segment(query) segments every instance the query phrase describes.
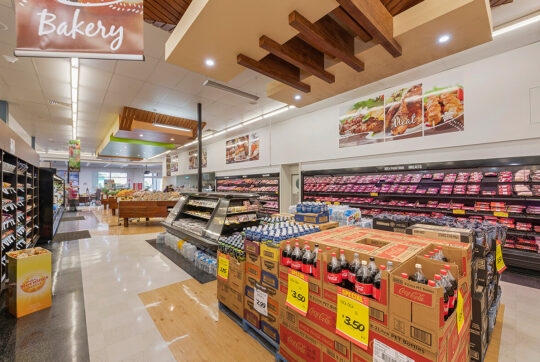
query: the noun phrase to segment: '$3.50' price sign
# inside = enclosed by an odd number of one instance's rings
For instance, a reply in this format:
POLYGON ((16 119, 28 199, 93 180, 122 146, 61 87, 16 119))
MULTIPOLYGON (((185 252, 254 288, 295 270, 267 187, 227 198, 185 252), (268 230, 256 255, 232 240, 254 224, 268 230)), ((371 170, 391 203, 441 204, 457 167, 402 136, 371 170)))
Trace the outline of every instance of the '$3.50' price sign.
POLYGON ((218 277, 223 280, 227 281, 228 279, 229 265, 229 255, 219 253, 218 258, 218 277))
POLYGON ((369 300, 366 298, 348 290, 342 288, 338 288, 337 303, 336 333, 341 336, 349 340, 365 350, 367 350, 369 338, 369 300))
POLYGON ((308 276, 301 273, 293 269, 289 269, 288 280, 288 290, 287 294, 286 305, 293 309, 304 316, 308 315, 307 314, 308 308, 308 295, 309 291, 308 280, 308 276))

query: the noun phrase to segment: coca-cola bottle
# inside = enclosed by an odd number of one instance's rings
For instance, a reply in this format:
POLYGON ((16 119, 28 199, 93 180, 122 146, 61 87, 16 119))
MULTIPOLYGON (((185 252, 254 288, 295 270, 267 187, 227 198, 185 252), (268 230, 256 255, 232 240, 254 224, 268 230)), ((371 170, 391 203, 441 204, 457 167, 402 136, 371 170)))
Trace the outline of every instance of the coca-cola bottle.
POLYGON ((420 264, 415 264, 416 271, 415 272, 412 276, 409 277, 409 280, 422 284, 427 284, 427 279, 424 275, 422 271, 422 265, 420 264))
POLYGON ((348 281, 348 285, 349 289, 353 291, 355 290, 356 276, 357 272, 361 265, 358 253, 354 253, 354 258, 352 262, 351 262, 349 266, 348 281))
POLYGON ((337 259, 336 254, 337 253, 333 252, 331 261, 327 266, 327 281, 332 284, 334 284, 338 286, 341 286, 342 282, 342 273, 341 267, 337 259))
POLYGON ((292 260, 291 259, 292 253, 292 249, 290 245, 290 241, 289 239, 286 243, 286 245, 282 252, 282 265, 289 267, 291 267, 292 260))
POLYGON ((312 256, 312 255, 309 244, 305 247, 305 251, 302 258, 302 265, 301 269, 303 273, 308 275, 312 275, 312 261, 313 263, 312 256))
POLYGON ((361 263, 361 267, 357 270, 356 278, 355 291, 359 294, 370 297, 372 297, 373 277, 369 270, 367 266, 367 261, 363 260, 361 263))
POLYGON ((405 279, 408 279, 408 274, 406 273, 401 273, 401 277, 405 279))
POLYGON ((457 293, 448 279, 447 270, 441 268, 440 272, 442 282, 447 292, 449 298, 448 307, 448 316, 450 316, 451 315, 453 311, 455 306, 455 302, 457 298, 457 293))
POLYGON ((312 266, 313 270, 317 269, 317 256, 319 252, 319 244, 315 244, 315 247, 312 253, 312 266))
POLYGON ((452 285, 455 290, 457 290, 457 282, 455 278, 454 279, 452 272, 451 274, 451 269, 450 265, 446 264, 445 266, 444 264, 444 268, 447 272, 448 279, 449 281, 452 285))
POLYGON ((431 259, 435 259, 435 252, 431 251, 433 252, 429 252, 430 257, 431 259))
POLYGON ((348 280, 349 264, 346 259, 344 250, 340 250, 340 258, 339 262, 342 269, 342 287, 348 289, 349 287, 348 280))
POLYGON ((378 301, 382 300, 381 299, 381 277, 382 271, 386 270, 386 266, 382 265, 381 265, 379 270, 375 276, 373 281, 373 285, 372 294, 374 299, 378 301))
POLYGON ((439 246, 435 249, 438 251, 439 258, 437 259, 440 260, 444 262, 446 262, 448 261, 446 257, 443 252, 442 247, 443 246, 439 246))
POLYGON ((432 258, 431 257, 429 254, 424 254, 424 257, 428 259, 432 258))
POLYGON ((295 247, 292 253, 291 258, 291 268, 295 270, 301 271, 302 267, 302 253, 299 247, 299 243, 297 242, 296 241, 295 246, 295 247))
POLYGON ((437 274, 434 275, 434 276, 436 287, 442 287, 444 292, 444 320, 447 320, 448 316, 448 309, 449 297, 446 289, 442 281, 442 279, 441 275, 437 274))
POLYGON ((374 257, 370 257, 370 261, 368 265, 368 269, 372 276, 373 278, 378 273, 378 269, 375 263, 375 261, 374 257))
POLYGON ((391 261, 387 261, 386 269, 388 273, 392 272, 390 271, 393 270, 393 262, 391 261))
POLYGON ((434 280, 429 280, 428 283, 428 285, 432 287, 436 287, 436 284, 434 280))

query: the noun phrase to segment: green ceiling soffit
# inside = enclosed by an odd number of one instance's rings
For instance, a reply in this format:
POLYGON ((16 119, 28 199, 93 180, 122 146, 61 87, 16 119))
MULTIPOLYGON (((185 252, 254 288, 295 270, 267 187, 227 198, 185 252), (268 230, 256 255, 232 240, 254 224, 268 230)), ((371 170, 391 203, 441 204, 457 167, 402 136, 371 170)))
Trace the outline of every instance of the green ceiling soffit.
POLYGON ((122 138, 111 136, 110 141, 125 143, 137 144, 144 145, 155 146, 169 148, 175 148, 175 144, 157 142, 141 140, 122 138))

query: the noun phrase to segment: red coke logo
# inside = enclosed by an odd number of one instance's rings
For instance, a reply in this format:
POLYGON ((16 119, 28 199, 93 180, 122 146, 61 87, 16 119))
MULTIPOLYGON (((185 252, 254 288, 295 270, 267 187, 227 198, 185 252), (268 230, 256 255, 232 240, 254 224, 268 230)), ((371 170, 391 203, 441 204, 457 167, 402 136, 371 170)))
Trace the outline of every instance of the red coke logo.
POLYGON ((412 301, 420 303, 431 307, 433 304, 432 295, 428 293, 415 290, 402 285, 394 284, 394 293, 412 301))

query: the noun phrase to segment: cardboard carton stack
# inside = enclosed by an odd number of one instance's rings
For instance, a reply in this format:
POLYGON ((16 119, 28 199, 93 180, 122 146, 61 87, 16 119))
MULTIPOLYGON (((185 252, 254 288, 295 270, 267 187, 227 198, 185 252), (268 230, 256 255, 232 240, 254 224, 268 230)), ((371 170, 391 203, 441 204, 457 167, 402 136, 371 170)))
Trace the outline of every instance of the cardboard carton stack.
POLYGON ((407 232, 413 235, 419 235, 436 238, 447 241, 469 243, 473 244, 473 255, 471 263, 471 280, 472 310, 470 332, 470 356, 472 361, 483 361, 495 322, 500 301, 501 289, 499 285, 499 274, 496 267, 496 261, 497 239, 502 237, 492 231, 488 233, 481 229, 475 231, 467 229, 453 228, 430 225, 421 225, 417 224, 408 228, 407 232), (478 237, 487 242, 481 243, 475 243, 478 237), (493 240, 485 240, 489 237, 493 240))
MULTIPOLYGON (((469 330, 471 312, 470 271, 471 257, 471 244, 442 241, 430 238, 376 230, 361 229, 353 226, 346 226, 302 237, 299 241, 301 249, 306 242, 312 248, 316 242, 321 250, 314 275, 308 277, 309 291, 309 305, 306 317, 286 306, 280 310, 280 354, 291 361, 322 360, 347 361, 372 361, 375 353, 380 359, 393 357, 397 360, 406 357, 418 361, 463 361, 468 358, 469 330), (377 265, 386 265, 388 261, 392 261, 394 268, 390 273, 383 271, 381 275, 381 294, 378 300, 369 299, 369 343, 365 349, 336 333, 337 305, 338 286, 327 282, 326 271, 332 252, 344 250, 347 260, 351 263, 354 253, 358 253, 362 261, 374 257, 377 265), (458 327, 456 312, 444 321, 444 310, 441 303, 441 288, 433 288, 397 278, 403 270, 411 273, 410 269, 417 261, 425 265, 426 276, 432 278, 431 274, 439 271, 446 264, 419 256, 436 246, 442 246, 454 275, 458 277, 463 309, 458 327)), ((279 291, 282 301, 286 299, 288 288, 288 268, 281 264, 279 276, 279 291)))
POLYGON ((246 274, 245 270, 246 266, 246 261, 241 261, 229 255, 228 279, 224 280, 218 277, 217 282, 217 296, 218 300, 232 311, 239 316, 243 316, 244 306, 244 298, 245 278, 246 274))

